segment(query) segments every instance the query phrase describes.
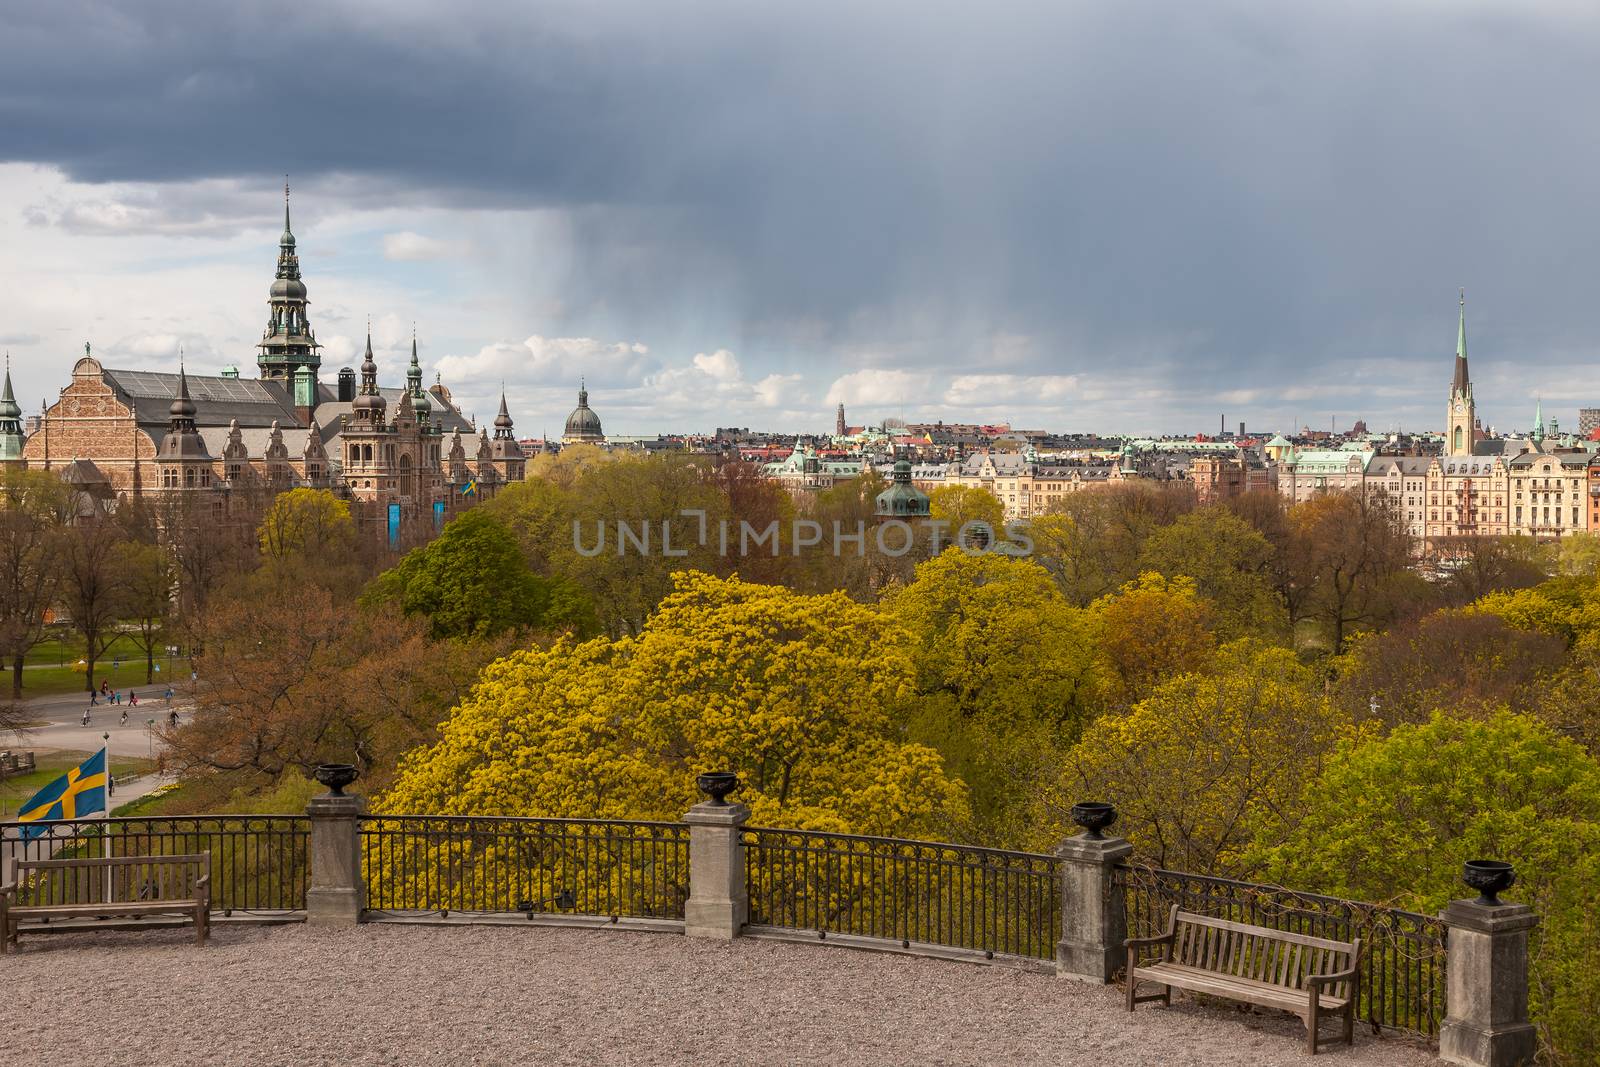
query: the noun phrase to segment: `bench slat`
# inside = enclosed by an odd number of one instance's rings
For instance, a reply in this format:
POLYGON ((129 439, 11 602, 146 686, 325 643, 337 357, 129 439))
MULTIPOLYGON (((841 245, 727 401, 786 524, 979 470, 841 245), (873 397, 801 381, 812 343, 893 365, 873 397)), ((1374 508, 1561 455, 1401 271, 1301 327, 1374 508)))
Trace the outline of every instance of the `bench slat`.
POLYGON ((1352 949, 1351 943, 1296 932, 1264 927, 1223 919, 1215 918, 1181 910, 1178 917, 1179 922, 1189 922, 1196 925, 1212 927, 1223 930, 1233 930, 1247 932, 1255 932, 1268 931, 1274 939, 1312 946, 1348 952, 1352 949))
MULTIPOLYGON (((1175 986, 1197 992, 1237 999, 1303 1014, 1309 1007, 1309 993, 1264 984, 1174 964, 1160 963, 1135 969, 1135 978, 1175 986)), ((1321 1009, 1330 1012, 1338 1011, 1348 1003, 1347 998, 1324 993, 1319 996, 1321 1009)))

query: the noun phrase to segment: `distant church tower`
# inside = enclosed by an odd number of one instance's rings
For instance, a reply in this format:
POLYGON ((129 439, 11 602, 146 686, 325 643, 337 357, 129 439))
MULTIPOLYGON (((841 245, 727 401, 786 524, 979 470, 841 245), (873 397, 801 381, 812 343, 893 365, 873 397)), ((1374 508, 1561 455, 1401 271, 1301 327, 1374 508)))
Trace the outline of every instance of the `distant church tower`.
POLYGON ((1452 457, 1472 455, 1474 451, 1475 425, 1475 407, 1469 373, 1465 334, 1464 289, 1461 294, 1460 313, 1458 328, 1458 344, 1448 411, 1447 455, 1452 457))
POLYGON ((258 365, 261 378, 281 381, 285 389, 293 393, 294 406, 306 413, 301 417, 309 419, 309 411, 317 405, 316 382, 320 362, 319 347, 307 317, 307 289, 301 278, 296 251, 296 240, 290 228, 288 197, 289 189, 285 183, 285 227, 281 236, 277 270, 269 294, 269 321, 259 344, 258 365))
POLYGON ((836 436, 842 437, 847 435, 847 426, 844 406, 842 402, 838 406, 836 416, 836 436))

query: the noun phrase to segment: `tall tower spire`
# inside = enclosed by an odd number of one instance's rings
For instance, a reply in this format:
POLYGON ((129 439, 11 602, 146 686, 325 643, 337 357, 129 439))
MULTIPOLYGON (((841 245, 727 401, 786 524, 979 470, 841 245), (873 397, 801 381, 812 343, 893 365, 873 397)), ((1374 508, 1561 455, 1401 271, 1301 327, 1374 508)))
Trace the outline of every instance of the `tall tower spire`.
POLYGON ((1447 410, 1446 454, 1453 457, 1473 455, 1476 433, 1475 403, 1473 399, 1468 362, 1465 329, 1464 288, 1460 293, 1458 317, 1458 339, 1450 397, 1447 410))
POLYGON ((4 392, 0 394, 0 461, 20 459, 24 442, 22 434, 21 409, 15 400, 10 372, 9 351, 5 356, 4 392))
POLYGON ((260 343, 257 360, 262 379, 281 380, 288 387, 292 387, 300 367, 309 368, 313 383, 320 364, 319 345, 309 324, 307 291, 299 269, 295 238, 291 228, 289 201, 289 184, 286 176, 284 188, 284 228, 280 238, 278 259, 274 280, 269 291, 269 320, 260 343))

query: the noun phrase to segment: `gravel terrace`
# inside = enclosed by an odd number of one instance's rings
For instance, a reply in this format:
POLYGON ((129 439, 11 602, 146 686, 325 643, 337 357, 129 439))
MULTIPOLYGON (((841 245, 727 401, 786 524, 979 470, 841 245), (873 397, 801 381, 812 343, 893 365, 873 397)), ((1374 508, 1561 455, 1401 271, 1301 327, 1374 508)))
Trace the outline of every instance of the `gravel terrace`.
MULTIPOLYGON (((17 955, 0 956, 0 1060, 8 1065, 82 1063, 105 1067, 161 1065, 318 1065, 703 1064, 1047 1064, 1092 1067, 1307 1064, 1297 1020, 1178 1002, 1125 1014, 1115 990, 999 968, 826 947, 753 940, 718 943, 665 934, 538 927, 368 925, 345 930, 215 927, 209 946, 195 946, 186 930, 25 936, 17 955)), ((1358 1029, 1357 1047, 1331 1046, 1314 1063, 1419 1067, 1441 1063, 1408 1041, 1367 1037, 1358 1029)))

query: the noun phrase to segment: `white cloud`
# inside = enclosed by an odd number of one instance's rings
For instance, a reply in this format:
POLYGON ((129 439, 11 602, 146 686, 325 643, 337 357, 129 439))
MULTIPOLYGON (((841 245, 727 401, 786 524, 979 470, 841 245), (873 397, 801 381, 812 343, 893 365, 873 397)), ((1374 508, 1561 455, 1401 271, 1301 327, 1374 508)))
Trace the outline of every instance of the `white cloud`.
POLYGON ((468 386, 505 379, 531 385, 575 384, 580 376, 594 382, 629 385, 638 384, 658 366, 648 346, 639 342, 604 342, 588 337, 549 338, 534 334, 522 342, 496 342, 485 346, 473 355, 448 355, 438 360, 437 369, 447 380, 468 386))
POLYGON ((1000 405, 1010 407, 1056 407, 1078 389, 1078 375, 1001 375, 959 375, 952 379, 943 396, 943 402, 957 409, 1000 405))
POLYGON ((837 378, 829 388, 824 399, 825 405, 848 404, 886 404, 917 403, 927 396, 932 387, 932 378, 930 374, 890 369, 863 369, 837 378))
POLYGON ((409 231, 401 231, 384 235, 382 243, 384 259, 401 262, 421 262, 453 258, 465 254, 470 248, 462 242, 446 241, 409 231))

